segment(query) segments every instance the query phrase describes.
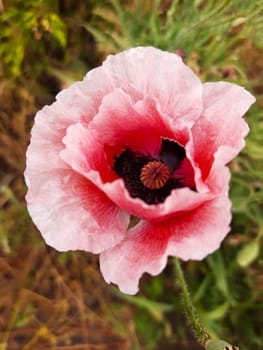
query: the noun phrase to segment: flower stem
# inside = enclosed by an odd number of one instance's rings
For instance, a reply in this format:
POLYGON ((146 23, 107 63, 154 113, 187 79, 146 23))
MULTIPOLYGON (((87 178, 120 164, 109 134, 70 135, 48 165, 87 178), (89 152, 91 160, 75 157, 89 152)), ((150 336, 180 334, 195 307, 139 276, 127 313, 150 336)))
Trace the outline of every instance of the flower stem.
POLYGON ((187 318, 192 327, 195 336, 198 342, 203 346, 205 346, 210 337, 204 326, 201 322, 201 321, 193 304, 191 298, 187 285, 182 268, 180 262, 178 258, 174 258, 174 263, 178 281, 182 291, 182 295, 183 303, 185 310, 187 318))

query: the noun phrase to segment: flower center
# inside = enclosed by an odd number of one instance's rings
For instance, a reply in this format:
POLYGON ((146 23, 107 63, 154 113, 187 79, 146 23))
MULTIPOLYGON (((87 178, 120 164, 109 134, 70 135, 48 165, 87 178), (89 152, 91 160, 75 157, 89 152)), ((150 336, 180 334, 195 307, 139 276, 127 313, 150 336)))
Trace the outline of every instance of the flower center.
POLYGON ((158 155, 154 157, 149 154, 145 154, 134 151, 129 148, 124 149, 121 153, 114 158, 114 164, 113 169, 117 175, 123 179, 126 187, 131 197, 136 198, 140 198, 148 204, 150 205, 164 202, 167 196, 169 196, 172 190, 178 188, 185 187, 184 180, 185 176, 173 176, 186 156, 184 148, 176 142, 166 139, 162 139, 161 147, 158 155))
POLYGON ((159 189, 163 187, 166 183, 170 176, 170 171, 168 167, 168 166, 161 162, 156 160, 150 162, 144 166, 143 167, 141 171, 140 178, 141 181, 146 188, 153 189, 159 189))

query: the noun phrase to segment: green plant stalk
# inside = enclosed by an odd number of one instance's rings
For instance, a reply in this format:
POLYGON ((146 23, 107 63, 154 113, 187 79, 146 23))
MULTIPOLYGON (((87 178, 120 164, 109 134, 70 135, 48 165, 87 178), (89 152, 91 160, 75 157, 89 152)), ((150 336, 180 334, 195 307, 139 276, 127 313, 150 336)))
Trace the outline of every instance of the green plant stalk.
POLYGON ((182 291, 182 296, 183 304, 187 318, 191 326, 192 326, 193 332, 197 340, 202 346, 206 346, 207 341, 210 340, 210 337, 204 326, 201 322, 201 321, 193 304, 191 298, 184 275, 180 262, 178 258, 174 258, 174 263, 178 281, 182 291))

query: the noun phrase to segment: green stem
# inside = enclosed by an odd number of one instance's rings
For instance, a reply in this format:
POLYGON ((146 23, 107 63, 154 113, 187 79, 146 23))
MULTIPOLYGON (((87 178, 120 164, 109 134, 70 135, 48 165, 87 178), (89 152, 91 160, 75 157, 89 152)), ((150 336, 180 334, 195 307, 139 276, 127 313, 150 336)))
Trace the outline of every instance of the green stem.
POLYGON ((181 267, 180 261, 176 258, 174 260, 175 268, 178 280, 179 283, 182 291, 182 297, 185 310, 187 318, 193 329, 194 333, 195 336, 198 342, 203 346, 205 346, 210 337, 204 326, 201 322, 201 321, 193 304, 191 298, 187 285, 182 268, 181 267))

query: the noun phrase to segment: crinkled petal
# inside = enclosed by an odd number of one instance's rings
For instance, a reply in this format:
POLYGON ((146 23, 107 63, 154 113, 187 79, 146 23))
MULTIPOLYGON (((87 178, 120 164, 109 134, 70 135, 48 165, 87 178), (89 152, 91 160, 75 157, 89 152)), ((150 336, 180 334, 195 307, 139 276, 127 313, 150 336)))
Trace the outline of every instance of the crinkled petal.
POLYGON ((100 256, 100 267, 105 280, 109 283, 116 283, 121 291, 128 294, 135 294, 138 290, 139 280, 143 273, 147 272, 154 276, 158 274, 165 268, 167 261, 167 254, 165 254, 167 245, 168 237, 165 232, 157 229, 154 226, 147 222, 141 222, 134 228, 129 231, 125 239, 113 248, 103 252, 100 256))
POLYGON ((106 193, 109 198, 121 208, 133 215, 145 220, 156 221, 167 219, 175 214, 178 214, 182 212, 191 210, 214 198, 214 194, 209 192, 203 193, 198 193, 188 188, 181 188, 172 190, 171 194, 166 198, 164 202, 154 205, 149 205, 139 198, 132 198, 125 187, 123 180, 116 180, 111 183, 103 183, 100 178, 97 172, 92 171, 86 176, 102 190, 102 191, 106 193))
POLYGON ((31 132, 32 134, 30 144, 27 151, 27 164, 25 172, 26 180, 27 178, 27 174, 32 171, 42 169, 45 171, 55 169, 67 168, 67 165, 59 158, 59 153, 64 147, 62 139, 66 132, 67 127, 73 122, 68 116, 64 118, 64 106, 57 102, 50 106, 46 106, 38 112, 35 118, 35 122, 31 132))
POLYGON ((206 203, 193 211, 171 219, 171 221, 166 223, 166 229, 170 230, 171 234, 171 238, 169 242, 167 253, 172 256, 176 256, 184 260, 201 260, 219 248, 222 241, 230 230, 231 212, 231 203, 227 195, 223 195, 206 203))
POLYGON ((102 100, 114 87, 110 79, 107 75, 105 71, 102 67, 98 67, 89 71, 84 79, 84 80, 75 83, 58 93, 56 97, 57 101, 64 106, 65 114, 64 112, 64 117, 74 117, 74 121, 77 122, 79 121, 88 123, 91 121, 98 111, 102 100))
POLYGON ((189 152, 191 157, 201 170, 203 179, 205 179, 208 175, 214 160, 214 155, 220 147, 225 147, 225 151, 221 153, 221 160, 223 165, 232 160, 240 151, 244 146, 244 142, 243 138, 247 135, 249 129, 247 123, 241 118, 256 99, 250 93, 240 86, 231 83, 223 82, 207 83, 203 84, 204 94, 204 109, 201 116, 195 124, 192 130, 193 140, 192 145, 188 147, 189 152))
POLYGON ((148 96, 156 100, 157 105, 157 109, 162 113, 169 115, 174 122, 176 128, 183 128, 191 126, 195 120, 199 117, 202 109, 202 85, 199 79, 193 72, 193 71, 184 64, 180 57, 172 53, 167 52, 151 47, 136 47, 112 56, 108 56, 102 67, 107 71, 116 87, 120 87, 129 94, 132 88, 141 93, 141 99, 148 96))
POLYGON ((26 197, 30 214, 42 234, 46 238, 47 243, 59 250, 83 249, 97 253, 113 245, 121 239, 125 233, 129 220, 129 216, 111 202, 105 195, 88 180, 71 170, 68 164, 61 158, 60 153, 65 147, 62 141, 70 125, 81 120, 87 124, 90 117, 88 107, 89 101, 79 90, 86 87, 87 81, 75 84, 69 88, 67 93, 71 93, 76 99, 81 96, 83 102, 67 104, 60 98, 50 106, 45 107, 37 113, 32 133, 31 141, 27 151, 27 166, 25 172, 25 178, 28 188, 28 192, 26 197), (107 239, 101 238, 105 236, 107 239))
POLYGON ((102 99, 111 87, 100 70, 94 70, 93 75, 93 81, 83 81, 75 83, 68 88, 64 90, 57 95, 57 100, 51 106, 46 106, 37 113, 32 131, 32 135, 30 145, 27 154, 27 164, 26 173, 28 168, 37 169, 46 169, 65 168, 65 164, 59 156, 59 153, 64 147, 62 140, 66 133, 67 128, 72 124, 79 122, 88 123, 96 114, 99 108, 102 99), (103 79, 104 84, 100 83, 103 79))
POLYGON ((142 222, 129 231, 126 238, 114 247, 102 253, 100 257, 100 268, 107 283, 116 283, 122 292, 130 294, 135 294, 138 290, 139 278, 146 272, 155 275, 159 274, 165 267, 169 255, 176 256, 185 260, 194 259, 199 260, 218 249, 223 239, 229 231, 229 224, 231 219, 230 202, 227 197, 220 197, 207 203, 195 210, 159 223, 146 222, 142 222))
POLYGON ((122 150, 127 147, 135 151, 140 151, 147 154, 153 154, 159 151, 161 143, 161 136, 166 137, 173 138, 173 134, 169 127, 169 120, 167 120, 157 112, 156 108, 153 102, 150 98, 146 98, 137 102, 133 102, 130 96, 120 89, 115 89, 112 93, 108 94, 103 100, 98 113, 90 124, 90 129, 94 138, 104 145, 113 146, 119 145, 122 150))
POLYGON ((108 164, 106 155, 103 148, 102 144, 97 141, 93 136, 89 129, 80 123, 76 123, 71 125, 67 130, 67 135, 63 138, 64 148, 60 153, 60 157, 73 169, 80 174, 86 176, 90 171, 96 169, 99 173, 101 178, 105 181, 111 181, 116 178, 116 175, 108 164))
POLYGON ((98 253, 113 246, 121 240, 125 235, 129 220, 129 215, 123 212, 107 198, 108 197, 89 181, 71 170, 57 170, 53 173, 38 172, 37 174, 28 174, 28 185, 29 189, 26 197, 29 211, 36 225, 49 245, 61 251, 82 249, 94 253, 98 253))
POLYGON ((210 192, 216 195, 227 195, 229 191, 229 186, 230 176, 231 176, 229 168, 226 166, 222 165, 222 158, 224 158, 226 149, 222 147, 220 147, 214 156, 214 161, 209 173, 209 174, 205 180, 204 183, 209 189, 210 192))

